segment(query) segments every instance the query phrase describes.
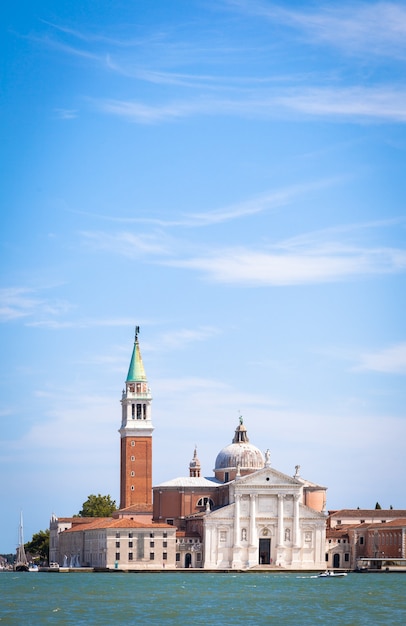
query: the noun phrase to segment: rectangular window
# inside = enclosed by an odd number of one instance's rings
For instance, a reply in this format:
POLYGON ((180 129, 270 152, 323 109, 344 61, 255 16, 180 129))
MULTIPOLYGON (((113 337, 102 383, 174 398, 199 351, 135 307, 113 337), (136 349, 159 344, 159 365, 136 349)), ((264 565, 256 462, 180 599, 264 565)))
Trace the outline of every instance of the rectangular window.
POLYGON ((128 554, 128 560, 131 561, 133 560, 133 553, 131 552, 129 553, 128 554))
POLYGON ((165 552, 163 552, 163 558, 162 556, 163 560, 167 560, 167 553, 165 552))
POLYGON ((154 533, 152 531, 150 534, 150 538, 153 538, 154 537, 154 533))
POLYGON ((176 555, 176 562, 180 562, 180 553, 177 552, 176 555))
POLYGON ((163 532, 163 538, 167 538, 167 532, 163 532))
POLYGON ((201 553, 197 553, 196 556, 196 561, 199 562, 201 561, 201 553))
POLYGON ((360 545, 363 545, 364 543, 364 537, 360 537, 360 545))
POLYGON ((154 548, 154 541, 150 541, 150 548, 154 548))
POLYGON ((120 538, 120 532, 116 532, 116 538, 120 538))
POLYGON ((140 420, 141 418, 141 404, 137 404, 137 419, 140 420))
POLYGON ((116 561, 119 561, 120 559, 120 554, 118 551, 115 556, 116 561))
POLYGON ((154 553, 152 553, 154 552, 150 553, 150 559, 151 561, 154 560, 154 553))
POLYGON ((163 548, 167 548, 167 541, 163 541, 163 548))
POLYGON ((120 542, 118 541, 116 541, 116 548, 120 548, 120 542))
POLYGON ((133 547, 133 542, 131 541, 129 541, 128 547, 131 548, 133 547))
POLYGON ((345 562, 348 562, 349 560, 349 555, 350 557, 349 553, 345 553, 344 558, 345 562))
POLYGON ((129 538, 132 538, 133 537, 133 533, 131 532, 129 532, 128 535, 129 538))
POLYGON ((173 525, 174 524, 174 520, 172 519, 166 519, 166 523, 169 525, 173 525))
POLYGON ((327 553, 325 553, 325 561, 328 562, 329 556, 329 554, 327 553))

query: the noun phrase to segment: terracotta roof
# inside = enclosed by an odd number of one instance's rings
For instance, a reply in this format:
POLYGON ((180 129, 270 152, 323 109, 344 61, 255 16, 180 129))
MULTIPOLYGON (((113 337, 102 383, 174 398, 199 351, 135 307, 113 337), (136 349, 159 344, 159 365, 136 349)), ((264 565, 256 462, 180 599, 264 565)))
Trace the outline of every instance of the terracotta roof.
POLYGON ((354 517, 358 518, 359 517, 363 518, 366 517, 375 517, 384 519, 385 517, 389 517, 393 519, 395 517, 399 518, 406 517, 406 510, 380 509, 342 509, 344 510, 329 511, 329 516, 335 518, 354 517))
POLYGON ((109 518, 99 518, 86 524, 86 528, 81 527, 77 528, 73 527, 63 532, 71 533, 86 530, 106 529, 113 528, 133 529, 137 528, 139 529, 146 528, 151 529, 164 528, 162 529, 174 528, 173 526, 163 523, 157 523, 147 522, 145 523, 134 520, 127 517, 117 519, 109 518))
POLYGON ((100 519, 104 519, 106 518, 86 517, 77 516, 75 517, 60 517, 55 520, 58 524, 64 524, 69 523, 73 525, 71 526, 81 526, 85 524, 87 525, 88 524, 100 519))
POLYGON ((337 530, 335 529, 327 529, 326 532, 326 537, 329 538, 340 538, 344 537, 347 538, 348 536, 348 530, 344 529, 337 530))
POLYGON ((376 528, 383 529, 387 528, 406 527, 406 519, 404 518, 398 518, 384 523, 380 522, 381 523, 372 523, 368 524, 368 523, 362 525, 362 526, 366 526, 368 528, 376 528))
POLYGON ((179 538, 183 538, 187 537, 194 538, 200 538, 200 534, 199 533, 194 531, 190 532, 182 531, 177 531, 176 533, 176 537, 179 538))

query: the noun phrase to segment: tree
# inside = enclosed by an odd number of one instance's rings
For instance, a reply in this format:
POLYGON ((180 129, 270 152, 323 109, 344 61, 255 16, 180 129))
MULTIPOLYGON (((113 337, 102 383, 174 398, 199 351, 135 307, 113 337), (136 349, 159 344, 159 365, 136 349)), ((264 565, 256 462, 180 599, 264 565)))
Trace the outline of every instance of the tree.
POLYGON ((88 496, 87 500, 83 503, 82 508, 79 512, 78 516, 83 517, 110 517, 113 512, 117 510, 116 502, 111 499, 110 495, 106 495, 102 496, 101 494, 95 495, 93 494, 88 496))
POLYGON ((382 508, 380 504, 378 503, 380 502, 376 502, 375 509, 377 510, 381 510, 382 508))
POLYGON ((41 530, 38 532, 33 534, 31 541, 25 544, 25 552, 31 554, 33 558, 48 561, 49 555, 49 539, 50 533, 49 529, 45 530, 46 531, 41 530))

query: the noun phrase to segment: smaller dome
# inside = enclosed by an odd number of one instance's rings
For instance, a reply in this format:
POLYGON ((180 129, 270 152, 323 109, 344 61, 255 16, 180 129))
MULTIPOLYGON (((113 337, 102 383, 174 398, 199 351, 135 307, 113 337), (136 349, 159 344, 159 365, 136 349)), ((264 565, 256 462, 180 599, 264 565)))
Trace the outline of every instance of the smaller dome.
POLYGON ((197 448, 195 447, 193 458, 190 462, 189 467, 191 468, 200 467, 201 465, 199 460, 197 456, 197 448))
POLYGON ((197 448, 195 447, 193 458, 190 462, 189 465, 189 476, 192 477, 200 477, 201 467, 200 461, 197 456, 197 448))

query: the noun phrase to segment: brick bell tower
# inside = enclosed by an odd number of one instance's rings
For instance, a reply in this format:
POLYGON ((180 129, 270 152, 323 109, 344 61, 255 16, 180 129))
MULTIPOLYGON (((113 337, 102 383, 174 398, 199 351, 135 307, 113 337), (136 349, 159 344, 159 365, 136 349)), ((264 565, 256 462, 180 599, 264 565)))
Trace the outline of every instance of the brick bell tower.
POLYGON ((120 509, 131 507, 134 512, 152 514, 152 434, 154 429, 151 420, 151 408, 152 396, 146 377, 138 341, 139 326, 135 328, 135 340, 130 364, 126 381, 121 400, 122 410, 122 418, 121 427, 119 431, 121 439, 120 482, 120 509))

